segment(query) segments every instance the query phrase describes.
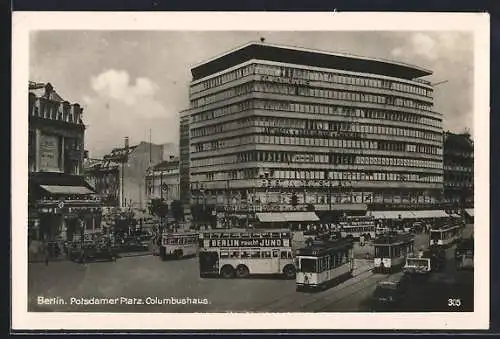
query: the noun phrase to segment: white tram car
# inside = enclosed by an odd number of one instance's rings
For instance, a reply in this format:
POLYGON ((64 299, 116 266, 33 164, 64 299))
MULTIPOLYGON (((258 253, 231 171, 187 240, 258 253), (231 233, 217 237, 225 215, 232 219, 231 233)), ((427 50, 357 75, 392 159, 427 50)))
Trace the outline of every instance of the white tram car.
POLYGON ((444 246, 448 246, 459 240, 461 237, 461 231, 462 229, 460 225, 446 225, 439 227, 430 229, 430 239, 429 243, 431 247, 433 245, 444 246))
POLYGON ((296 287, 297 291, 322 289, 334 285, 352 277, 354 267, 353 246, 353 241, 350 239, 340 239, 332 241, 312 242, 311 245, 301 248, 296 251, 296 265, 297 269, 296 278, 296 287))
POLYGON ((390 234, 383 235, 375 239, 374 243, 374 267, 373 271, 376 273, 391 273, 400 269, 404 265, 407 254, 412 253, 414 249, 414 236, 410 234, 402 234, 388 233, 390 234))

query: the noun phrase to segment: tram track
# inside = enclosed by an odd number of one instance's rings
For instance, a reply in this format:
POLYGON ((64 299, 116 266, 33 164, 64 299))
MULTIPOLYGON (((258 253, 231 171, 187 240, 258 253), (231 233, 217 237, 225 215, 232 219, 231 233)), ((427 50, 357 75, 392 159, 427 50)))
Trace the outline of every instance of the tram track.
POLYGON ((366 289, 374 286, 380 281, 385 280, 389 275, 378 275, 375 279, 371 280, 369 278, 376 277, 373 275, 365 279, 357 282, 348 287, 359 286, 360 287, 354 289, 347 294, 340 295, 336 298, 330 299, 327 300, 318 307, 314 305, 314 312, 318 312, 327 311, 332 304, 341 302, 357 294, 362 291, 366 290, 366 289), (366 282, 370 280, 369 283, 366 282))
POLYGON ((294 291, 269 302, 258 306, 250 310, 252 312, 279 312, 291 307, 290 306, 300 304, 300 310, 302 309, 302 305, 307 305, 324 299, 326 294, 338 293, 350 287, 351 286, 369 278, 375 274, 371 273, 373 268, 370 264, 368 267, 358 271, 356 275, 342 283, 324 291, 319 291, 315 293, 299 292, 294 291))

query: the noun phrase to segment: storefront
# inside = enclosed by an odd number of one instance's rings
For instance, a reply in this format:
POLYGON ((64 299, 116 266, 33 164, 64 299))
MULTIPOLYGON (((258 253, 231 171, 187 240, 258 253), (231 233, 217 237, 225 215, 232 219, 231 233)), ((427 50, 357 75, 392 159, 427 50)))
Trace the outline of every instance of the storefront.
POLYGON ((93 233, 100 230, 102 212, 100 199, 96 196, 94 191, 85 181, 83 177, 56 173, 37 173, 30 177, 29 186, 29 216, 28 227, 30 240, 62 241, 71 240, 84 234, 93 233))

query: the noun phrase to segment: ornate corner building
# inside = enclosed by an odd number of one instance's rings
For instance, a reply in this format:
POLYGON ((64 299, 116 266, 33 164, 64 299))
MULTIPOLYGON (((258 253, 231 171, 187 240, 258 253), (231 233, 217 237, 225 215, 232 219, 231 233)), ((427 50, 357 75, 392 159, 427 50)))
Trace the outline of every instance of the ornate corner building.
POLYGON ((58 238, 71 240, 74 234, 79 234, 94 231, 100 227, 101 203, 91 186, 86 182, 83 176, 84 142, 85 125, 82 120, 83 108, 77 103, 71 104, 59 96, 50 83, 39 83, 29 82, 29 104, 28 108, 29 124, 28 158, 29 174, 29 191, 28 198, 29 214, 28 227, 30 239, 39 239, 54 240, 58 238))
POLYGON ((260 211, 280 211, 304 209, 312 205, 318 213, 349 210, 432 209, 441 204, 443 192, 443 143, 442 114, 434 111, 432 84, 420 78, 433 74, 429 70, 397 62, 261 43, 250 43, 191 68, 189 123, 190 144, 189 165, 191 204, 211 205, 218 214, 220 209, 238 216, 251 214, 260 211), (291 207, 292 196, 297 196, 297 206, 291 207))

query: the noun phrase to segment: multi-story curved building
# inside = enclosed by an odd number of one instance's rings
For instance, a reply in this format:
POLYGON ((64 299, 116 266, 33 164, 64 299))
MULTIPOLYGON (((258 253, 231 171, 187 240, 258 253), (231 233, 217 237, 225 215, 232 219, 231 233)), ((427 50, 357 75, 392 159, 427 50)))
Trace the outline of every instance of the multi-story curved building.
POLYGON ((251 43, 191 68, 193 78, 190 87, 190 178, 193 202, 225 207, 244 215, 249 204, 255 210, 289 210, 291 200, 297 200, 297 209, 313 203, 317 211, 337 209, 344 203, 351 207, 366 205, 376 209, 407 205, 420 206, 436 203, 440 198, 443 186, 442 115, 433 110, 433 89, 429 82, 419 79, 432 73, 431 71, 397 62, 261 43, 251 43))

